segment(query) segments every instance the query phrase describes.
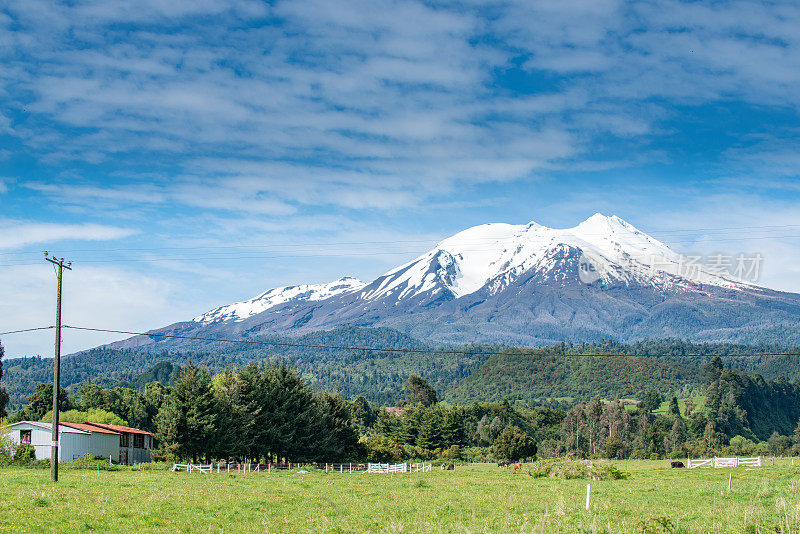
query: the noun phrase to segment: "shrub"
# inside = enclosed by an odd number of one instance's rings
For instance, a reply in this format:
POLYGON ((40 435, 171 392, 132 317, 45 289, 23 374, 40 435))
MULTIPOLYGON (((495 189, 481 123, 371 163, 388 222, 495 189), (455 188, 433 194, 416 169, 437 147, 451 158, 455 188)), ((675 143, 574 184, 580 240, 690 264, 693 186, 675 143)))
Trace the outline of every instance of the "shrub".
MULTIPOLYGON (((9 433, 0 431, 0 460, 10 460, 13 455, 14 449, 13 443, 9 433)), ((0 419, 0 429, 7 424, 6 420, 0 419)))
POLYGON ((14 454, 13 460, 18 463, 25 463, 32 462, 35 458, 35 450, 33 446, 28 444, 21 444, 16 447, 14 454))
POLYGON ((442 452, 440 458, 447 460, 461 460, 461 451, 459 445, 454 445, 442 452))
POLYGON ((545 459, 533 463, 528 472, 529 475, 538 478, 544 477, 562 479, 615 480, 625 478, 627 475, 612 464, 606 461, 587 461, 564 459, 545 459))
POLYGON ((535 456, 537 449, 536 444, 530 436, 516 426, 507 426, 501 433, 495 441, 493 446, 495 455, 499 459, 514 461, 535 456))
POLYGON ((368 461, 373 462, 380 462, 399 461, 404 454, 401 446, 395 441, 389 438, 384 437, 362 436, 359 440, 359 444, 362 448, 368 461))

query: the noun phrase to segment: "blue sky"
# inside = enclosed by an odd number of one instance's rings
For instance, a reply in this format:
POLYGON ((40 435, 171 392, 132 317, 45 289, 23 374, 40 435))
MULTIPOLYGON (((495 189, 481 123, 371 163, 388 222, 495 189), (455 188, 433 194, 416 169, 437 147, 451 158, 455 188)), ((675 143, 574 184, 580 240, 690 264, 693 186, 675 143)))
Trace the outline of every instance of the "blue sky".
MULTIPOLYGON (((194 316, 214 306, 249 297, 269 287, 299 282, 325 282, 347 274, 369 279, 431 247, 436 241, 471 225, 500 221, 570 227, 597 211, 620 216, 683 253, 758 252, 764 255, 762 284, 800 292, 800 151, 800 8, 794 2, 564 1, 555 2, 282 1, 144 0, 134 3, 116 0, 26 1, 0 5, 0 330, 52 324, 54 275, 40 255, 45 248, 76 261, 66 280, 65 323, 125 329, 152 328, 194 316)), ((10 356, 52 353, 50 333, 3 338, 10 356)), ((67 352, 91 346, 111 338, 67 332, 64 339, 67 352)))

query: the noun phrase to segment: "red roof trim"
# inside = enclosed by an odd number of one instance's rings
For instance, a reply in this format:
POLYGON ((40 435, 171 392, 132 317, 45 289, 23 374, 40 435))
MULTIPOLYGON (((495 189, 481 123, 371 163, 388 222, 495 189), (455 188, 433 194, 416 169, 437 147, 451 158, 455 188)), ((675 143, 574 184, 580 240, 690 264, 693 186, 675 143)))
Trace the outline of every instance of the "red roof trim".
POLYGON ((113 431, 117 433, 126 433, 148 435, 152 436, 153 435, 149 432, 138 429, 125 426, 109 424, 95 423, 88 422, 85 424, 91 426, 113 431))

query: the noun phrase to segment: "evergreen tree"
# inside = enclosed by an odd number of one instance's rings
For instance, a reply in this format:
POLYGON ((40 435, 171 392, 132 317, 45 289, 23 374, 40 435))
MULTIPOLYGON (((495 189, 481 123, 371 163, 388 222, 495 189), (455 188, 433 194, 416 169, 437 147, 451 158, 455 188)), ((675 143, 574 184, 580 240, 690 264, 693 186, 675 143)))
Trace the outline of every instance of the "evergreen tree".
POLYGON ((243 418, 241 413, 240 382, 239 377, 228 368, 223 374, 215 377, 212 381, 212 389, 218 409, 217 426, 214 442, 215 455, 219 458, 234 459, 238 461, 244 460, 246 456, 245 452, 248 445, 249 423, 253 417, 243 418))
POLYGON ((426 380, 417 375, 410 375, 404 387, 409 391, 407 399, 408 403, 420 405, 424 407, 430 407, 438 402, 436 391, 432 388, 426 380))
MULTIPOLYGON (((0 387, 0 418, 4 418, 7 414, 5 409, 9 399, 7 392, 4 388, 0 387)), ((3 372, 3 368, 2 359, 4 355, 4 349, 1 342, 0 345, 0 381, 2 380, 3 372)))
POLYGON ((351 403, 350 410, 355 426, 363 433, 364 433, 376 423, 377 416, 369 402, 362 396, 359 396, 351 403))
POLYGON ((210 375, 207 369, 197 367, 190 362, 182 371, 180 377, 175 383, 172 394, 177 409, 181 416, 180 420, 185 424, 178 427, 178 438, 183 453, 195 462, 201 456, 207 457, 213 450, 217 420, 217 408, 211 387, 210 375))
POLYGON ((313 447, 314 451, 313 458, 317 460, 328 459, 342 461, 353 458, 358 442, 358 436, 352 425, 351 417, 345 401, 338 395, 325 392, 314 395, 314 399, 319 415, 317 421, 317 435, 313 447))
POLYGON ((438 410, 430 409, 425 411, 422 417, 417 438, 417 445, 423 449, 432 450, 442 447, 442 417, 438 410))
POLYGON ((421 427, 422 417, 422 411, 417 408, 408 408, 404 413, 401 425, 398 431, 398 441, 403 444, 410 445, 416 445, 419 431, 421 427))
POLYGON ((186 419, 185 414, 179 406, 177 399, 173 396, 169 395, 164 400, 156 417, 156 437, 158 441, 161 452, 166 458, 173 459, 179 459, 186 458, 189 452, 184 446, 184 441, 186 437, 186 419))
POLYGON ((660 407, 662 399, 658 391, 650 390, 645 393, 641 402, 639 405, 639 409, 644 412, 648 413, 652 412, 660 407))
POLYGON ((455 445, 461 445, 464 439, 464 433, 463 422, 465 415, 456 408, 445 411, 442 422, 441 433, 441 437, 442 447, 449 447, 455 445))
POLYGON ((676 417, 676 418, 680 418, 680 412, 679 405, 677 397, 673 396, 670 401, 668 407, 668 413, 676 417))

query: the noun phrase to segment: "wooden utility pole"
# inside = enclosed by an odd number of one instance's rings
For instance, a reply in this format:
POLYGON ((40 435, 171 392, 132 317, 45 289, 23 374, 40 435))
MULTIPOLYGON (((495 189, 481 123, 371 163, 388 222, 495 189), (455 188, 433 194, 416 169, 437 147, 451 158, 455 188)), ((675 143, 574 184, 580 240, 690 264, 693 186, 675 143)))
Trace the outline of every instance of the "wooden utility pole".
POLYGON ((53 386, 53 400, 51 430, 51 480, 54 482, 58 481, 59 437, 58 431, 59 423, 59 405, 58 405, 60 385, 60 366, 61 344, 62 287, 63 269, 71 270, 71 262, 65 262, 64 258, 58 258, 52 257, 45 251, 45 260, 57 266, 57 299, 56 312, 55 335, 54 373, 53 386))

